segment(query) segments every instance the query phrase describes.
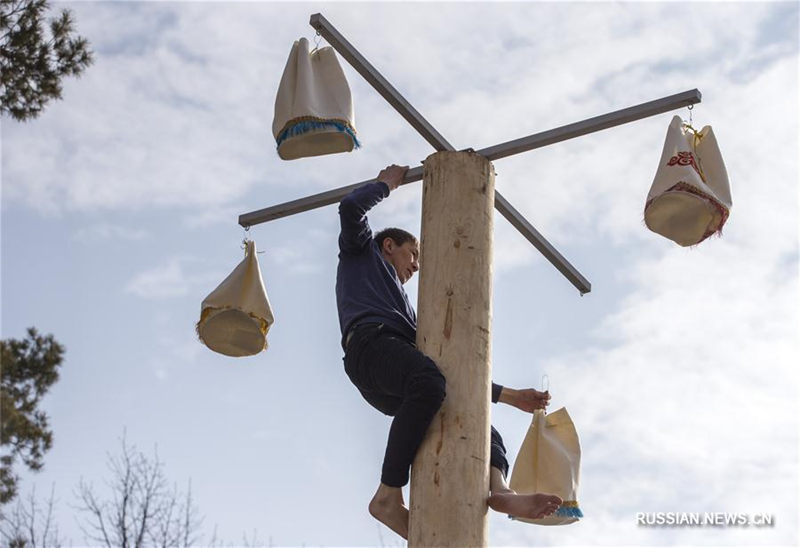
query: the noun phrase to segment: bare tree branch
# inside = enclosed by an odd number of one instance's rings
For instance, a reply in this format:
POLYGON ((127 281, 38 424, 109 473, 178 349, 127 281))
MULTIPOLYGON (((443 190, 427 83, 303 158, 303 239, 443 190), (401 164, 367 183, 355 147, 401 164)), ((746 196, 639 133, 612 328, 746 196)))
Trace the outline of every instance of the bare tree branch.
POLYGON ((197 518, 197 508, 193 505, 191 480, 190 478, 184 504, 183 521, 183 539, 182 547, 189 547, 194 545, 200 540, 196 533, 200 528, 205 518, 197 518))
POLYGON ((11 514, 0 513, 0 535, 3 541, 2 546, 10 548, 34 548, 38 546, 49 547, 60 547, 62 542, 58 535, 58 531, 53 522, 53 517, 55 505, 55 486, 53 483, 49 497, 44 504, 44 510, 40 505, 36 495, 35 485, 27 497, 17 499, 15 506, 11 514))
POLYGON ((77 495, 83 504, 77 507, 78 510, 83 511, 90 514, 94 519, 87 524, 97 533, 92 533, 79 523, 79 525, 86 538, 93 541, 102 543, 108 548, 112 547, 111 540, 105 522, 105 504, 99 502, 96 497, 91 486, 86 484, 81 477, 77 495))
POLYGON ((25 520, 23 516, 23 509, 21 501, 17 500, 15 507, 10 514, 0 513, 0 532, 5 543, 10 547, 25 546, 25 536, 24 531, 25 525, 25 520))
POLYGON ((51 486, 51 493, 47 505, 47 510, 45 515, 45 519, 44 528, 42 536, 43 542, 43 546, 48 546, 48 542, 47 540, 50 533, 50 529, 52 524, 54 504, 55 486, 53 483, 51 486))
POLYGON ((100 503, 91 488, 82 484, 79 495, 83 503, 78 509, 86 515, 87 527, 82 529, 89 540, 123 548, 143 548, 147 545, 166 547, 188 546, 197 541, 197 535, 201 520, 197 520, 197 511, 192 502, 191 482, 184 500, 176 485, 169 490, 163 462, 159 459, 156 447, 151 458, 128 443, 124 432, 121 441, 121 453, 117 456, 108 455, 108 466, 112 478, 106 482, 111 492, 109 502, 100 503))
POLYGON ((36 537, 35 524, 37 511, 36 510, 35 485, 31 491, 29 498, 30 510, 25 516, 27 520, 29 535, 29 539, 33 548, 36 548, 36 537))

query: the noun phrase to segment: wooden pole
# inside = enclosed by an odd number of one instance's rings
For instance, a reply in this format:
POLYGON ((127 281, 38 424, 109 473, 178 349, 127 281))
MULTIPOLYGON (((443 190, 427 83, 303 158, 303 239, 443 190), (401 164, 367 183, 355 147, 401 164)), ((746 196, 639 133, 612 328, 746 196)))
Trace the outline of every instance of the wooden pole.
POLYGON ((447 379, 446 398, 431 426, 413 464, 411 482, 409 547, 447 546, 460 548, 486 545, 488 537, 486 500, 489 492, 490 329, 492 286, 491 263, 495 173, 491 162, 477 153, 445 151, 432 154, 424 163, 417 344, 421 351, 433 359, 447 379))

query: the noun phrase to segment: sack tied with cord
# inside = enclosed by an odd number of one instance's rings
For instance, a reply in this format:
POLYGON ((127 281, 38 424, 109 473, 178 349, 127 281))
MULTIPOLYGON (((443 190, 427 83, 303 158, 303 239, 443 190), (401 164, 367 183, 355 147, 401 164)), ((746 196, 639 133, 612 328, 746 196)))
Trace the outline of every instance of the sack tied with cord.
POLYGON ((246 242, 245 257, 222 283, 204 299, 201 305, 201 317, 196 326, 197 333, 202 342, 212 350, 221 354, 233 357, 252 356, 267 348, 267 333, 274 319, 257 260, 255 242, 251 240, 246 242))
POLYGON ((275 101, 275 112, 272 129, 280 159, 289 160, 349 151, 361 147, 356 135, 353 103, 350 88, 333 48, 329 46, 310 51, 307 38, 301 38, 293 44, 279 87, 275 101))
POLYGON ((670 123, 656 176, 647 197, 644 213, 645 223, 649 229, 685 247, 696 245, 715 233, 719 234, 728 218, 732 204, 728 175, 712 128, 706 125, 699 133, 690 125, 683 122, 679 116, 675 116, 670 123))
POLYGON ((541 409, 534 411, 532 421, 514 464, 509 484, 510 488, 520 494, 537 493, 546 493, 558 496, 564 501, 555 513, 540 519, 533 519, 514 517, 512 519, 539 525, 562 525, 574 523, 584 516, 576 499, 580 475, 580 463, 581 453, 579 441, 573 422, 566 409, 562 407, 555 412, 547 414, 541 409))

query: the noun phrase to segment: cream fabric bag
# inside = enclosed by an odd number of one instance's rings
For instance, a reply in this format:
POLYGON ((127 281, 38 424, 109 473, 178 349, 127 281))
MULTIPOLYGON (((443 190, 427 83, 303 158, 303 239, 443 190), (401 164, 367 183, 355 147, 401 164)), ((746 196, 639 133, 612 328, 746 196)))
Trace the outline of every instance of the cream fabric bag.
POLYGON ((277 93, 272 131, 277 143, 279 157, 286 160, 350 151, 361 146, 356 137, 353 102, 348 82, 332 47, 328 46, 309 53, 309 44, 307 38, 301 38, 293 44, 277 93))
POLYGON ((229 356, 238 357, 256 355, 267 347, 266 335, 274 320, 257 261, 255 242, 249 240, 246 245, 245 258, 221 284, 205 298, 201 306, 201 317, 196 327, 198 336, 211 350, 229 356))
POLYGON ((646 201, 644 216, 647 227, 684 247, 698 244, 713 234, 720 232, 728 217, 732 204, 729 181, 722 157, 712 128, 706 125, 699 133, 683 122, 679 116, 674 116, 669 126, 658 170, 646 201))
POLYGON ((543 410, 534 410, 532 422, 515 461, 509 485, 511 489, 521 494, 543 493, 558 495, 564 502, 555 513, 542 519, 512 518, 525 522, 542 525, 561 525, 573 523, 583 516, 577 501, 581 450, 578 437, 573 423, 565 407, 546 415, 543 410))

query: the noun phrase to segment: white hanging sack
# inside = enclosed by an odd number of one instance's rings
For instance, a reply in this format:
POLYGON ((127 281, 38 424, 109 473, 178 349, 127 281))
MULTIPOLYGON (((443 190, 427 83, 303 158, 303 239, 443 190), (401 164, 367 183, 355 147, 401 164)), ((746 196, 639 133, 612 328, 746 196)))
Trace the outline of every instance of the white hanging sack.
POLYGON ((255 242, 251 240, 246 242, 245 257, 226 279, 203 300, 201 307, 201 317, 196 327, 198 336, 211 350, 228 356, 239 357, 258 354, 267 347, 267 333, 274 320, 258 264, 255 242))
POLYGON ((564 502, 553 514, 540 519, 533 519, 513 517, 513 519, 540 525, 563 525, 575 522, 583 516, 577 500, 581 454, 579 440, 573 423, 565 408, 561 408, 553 413, 545 414, 543 410, 534 411, 532 421, 514 464, 509 484, 510 488, 520 494, 546 493, 559 496, 564 502))
POLYGON ((720 232, 728 217, 732 203, 728 176, 712 127, 706 126, 699 132, 683 122, 678 115, 671 120, 657 172, 646 201, 644 216, 647 228, 685 247, 698 244, 713 234, 720 232))
POLYGON ((272 128, 280 158, 287 160, 350 151, 361 146, 356 137, 353 102, 348 82, 332 47, 328 46, 310 52, 307 38, 300 38, 293 45, 280 83, 275 102, 275 113, 272 128))

